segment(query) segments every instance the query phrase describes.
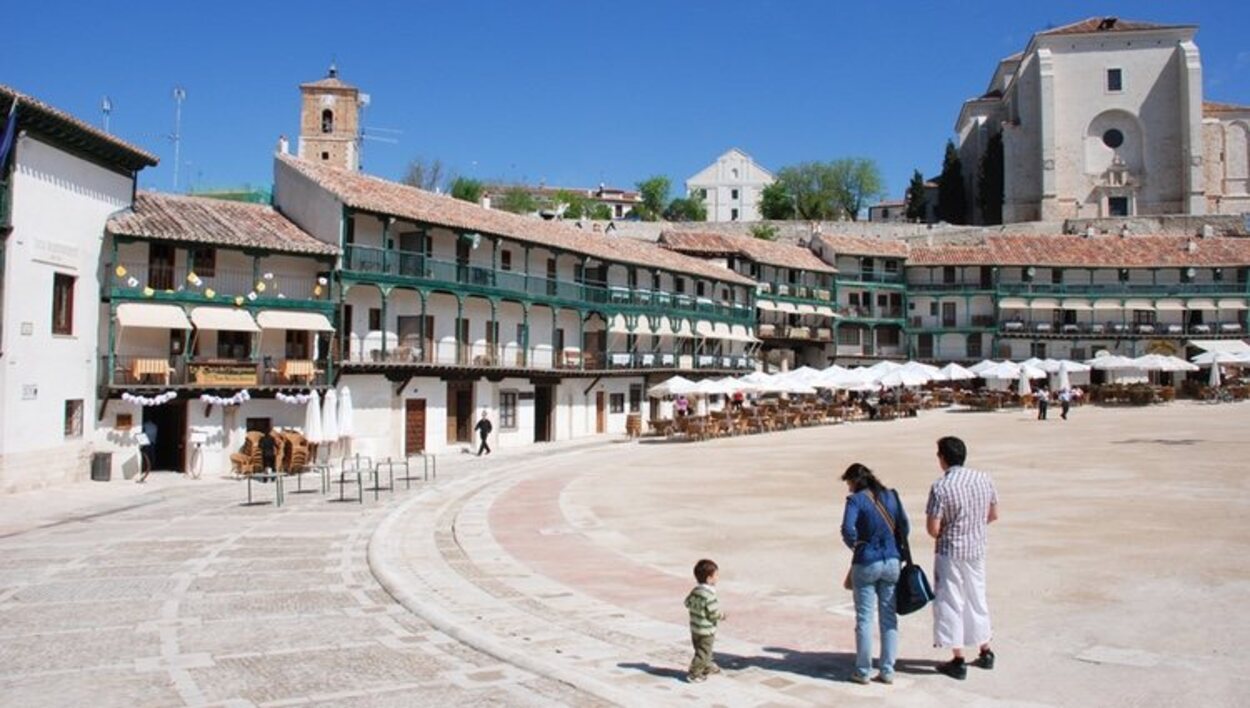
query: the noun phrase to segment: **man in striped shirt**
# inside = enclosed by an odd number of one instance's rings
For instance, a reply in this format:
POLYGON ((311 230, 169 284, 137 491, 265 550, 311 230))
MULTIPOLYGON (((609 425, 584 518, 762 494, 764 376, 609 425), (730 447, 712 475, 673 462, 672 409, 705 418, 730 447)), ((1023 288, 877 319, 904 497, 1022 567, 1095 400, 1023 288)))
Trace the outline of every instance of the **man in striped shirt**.
POLYGON ((720 609, 715 587, 718 579, 718 566, 713 560, 702 559, 694 566, 694 574, 698 584, 688 595, 685 600, 685 605, 689 612, 690 628, 695 653, 690 666, 687 679, 691 682, 702 682, 711 674, 720 673, 721 669, 713 662, 713 647, 717 626, 726 616, 720 609))
POLYGON ((938 666, 939 672, 960 680, 966 678, 967 670, 963 654, 963 646, 979 646, 979 656, 972 663, 980 668, 993 669, 995 656, 989 644, 992 633, 985 589, 985 557, 987 526, 998 518, 998 498, 992 481, 987 474, 965 467, 966 446, 958 437, 942 437, 937 444, 937 456, 944 475, 932 485, 926 508, 928 534, 936 539, 934 604, 934 645, 953 649, 953 659, 938 666))

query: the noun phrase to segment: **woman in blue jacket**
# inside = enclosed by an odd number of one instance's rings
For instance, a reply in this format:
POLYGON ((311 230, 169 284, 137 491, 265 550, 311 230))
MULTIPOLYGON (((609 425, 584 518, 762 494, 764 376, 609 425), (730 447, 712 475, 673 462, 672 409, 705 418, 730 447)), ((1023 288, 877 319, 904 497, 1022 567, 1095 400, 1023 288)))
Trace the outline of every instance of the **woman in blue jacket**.
POLYGON ((879 662, 878 681, 888 684, 893 682, 898 645, 897 615, 895 609, 895 588, 899 579, 901 555, 894 528, 898 528, 898 538, 907 539, 909 523, 896 491, 886 489, 869 468, 859 463, 851 464, 842 476, 849 489, 841 529, 842 537, 846 545, 853 550, 851 576, 856 614, 856 669, 850 680, 861 685, 870 681, 872 646, 872 620, 875 604, 878 615, 882 647, 879 662))

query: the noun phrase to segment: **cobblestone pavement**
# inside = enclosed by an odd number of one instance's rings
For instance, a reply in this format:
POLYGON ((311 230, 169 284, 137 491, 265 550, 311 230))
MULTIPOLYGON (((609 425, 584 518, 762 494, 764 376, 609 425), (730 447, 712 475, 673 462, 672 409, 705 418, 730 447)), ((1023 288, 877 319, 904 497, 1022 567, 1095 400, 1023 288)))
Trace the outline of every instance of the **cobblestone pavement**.
MULTIPOLYGON (((564 683, 534 674, 473 649, 435 629, 396 603, 380 586, 366 565, 366 548, 374 528, 392 507, 432 487, 509 465, 507 454, 492 460, 450 460, 438 481, 374 500, 340 503, 318 493, 287 493, 285 506, 242 506, 243 483, 214 480, 178 483, 168 477, 148 487, 112 485, 92 498, 92 489, 70 490, 52 511, 7 514, 0 539, 0 704, 17 706, 316 705, 595 705, 597 700, 564 683)), ((54 496, 46 491, 6 501, 0 511, 54 496)), ((272 485, 257 485, 257 499, 272 499, 272 485)))

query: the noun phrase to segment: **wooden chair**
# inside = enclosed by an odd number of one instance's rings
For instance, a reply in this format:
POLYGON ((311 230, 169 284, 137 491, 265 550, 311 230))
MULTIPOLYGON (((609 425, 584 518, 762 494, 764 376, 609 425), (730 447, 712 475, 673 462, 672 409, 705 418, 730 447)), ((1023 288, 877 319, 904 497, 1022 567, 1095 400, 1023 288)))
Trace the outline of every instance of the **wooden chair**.
POLYGON ((259 443, 264 434, 258 431, 249 431, 245 437, 245 443, 240 451, 230 456, 234 472, 241 475, 249 475, 263 471, 263 458, 259 443))
POLYGON ((286 471, 294 473, 300 472, 309 464, 310 445, 301 433, 287 432, 284 436, 288 453, 286 471))

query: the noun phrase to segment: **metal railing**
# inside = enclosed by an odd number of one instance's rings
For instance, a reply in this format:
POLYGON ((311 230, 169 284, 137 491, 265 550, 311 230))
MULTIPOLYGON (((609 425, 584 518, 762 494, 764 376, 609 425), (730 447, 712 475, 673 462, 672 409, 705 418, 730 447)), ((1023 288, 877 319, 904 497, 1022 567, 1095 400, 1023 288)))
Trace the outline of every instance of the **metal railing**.
POLYGON ((1233 296, 1246 296, 1250 289, 1246 283, 1227 282, 1213 283, 1107 283, 1065 284, 1009 282, 999 283, 998 288, 1001 293, 1013 295, 1099 295, 1103 296, 1130 295, 1147 295, 1170 296, 1225 294, 1233 296))
POLYGON ((106 386, 120 388, 198 387, 203 388, 244 388, 258 386, 293 387, 321 387, 327 385, 327 362, 323 360, 283 359, 267 356, 256 359, 186 358, 179 356, 114 355, 111 360, 108 356, 102 356, 99 368, 101 383, 106 386))
POLYGON ((218 268, 208 271, 211 275, 181 266, 175 267, 152 267, 146 262, 123 262, 109 267, 109 284, 111 295, 183 300, 233 302, 235 297, 245 297, 252 301, 294 300, 301 301, 329 301, 330 288, 320 283, 315 273, 299 274, 277 273, 264 270, 258 275, 249 270, 218 268))
POLYGON ((1004 335, 1019 335, 1120 336, 1147 336, 1240 335, 1246 331, 1241 322, 1227 322, 1196 324, 1169 323, 1097 322, 1059 323, 1044 321, 1012 320, 1000 323, 999 330, 1004 335))

